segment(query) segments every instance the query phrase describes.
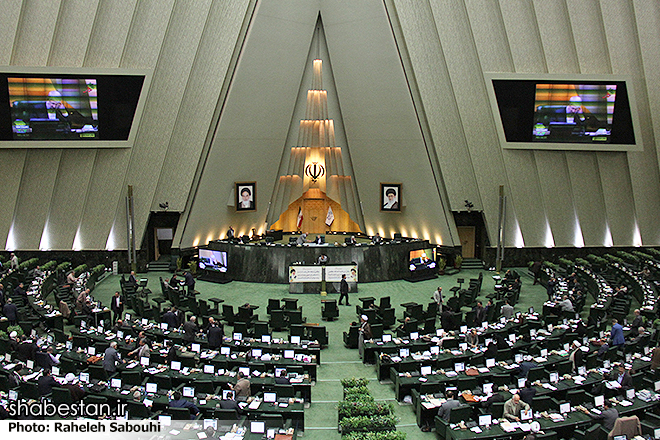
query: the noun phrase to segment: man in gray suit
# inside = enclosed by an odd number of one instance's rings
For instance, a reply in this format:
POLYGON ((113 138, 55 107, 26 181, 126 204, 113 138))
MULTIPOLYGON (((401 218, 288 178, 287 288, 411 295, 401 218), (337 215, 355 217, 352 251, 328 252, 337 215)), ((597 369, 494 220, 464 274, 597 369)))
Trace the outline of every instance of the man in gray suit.
POLYGON ((117 347, 117 341, 111 342, 109 347, 105 350, 104 354, 103 363, 103 367, 108 374, 111 375, 117 371, 116 364, 118 362, 122 362, 116 349, 117 347))
POLYGON ((438 411, 438 416, 446 421, 450 421, 450 409, 460 406, 460 402, 455 399, 455 391, 451 390, 447 390, 445 394, 447 399, 440 407, 438 411))
POLYGON ((508 300, 506 300, 504 305, 502 306, 501 311, 501 315, 507 319, 507 320, 511 319, 514 314, 514 310, 513 306, 510 305, 508 300))
POLYGON ((603 405, 603 409, 600 414, 591 413, 591 412, 583 408, 583 412, 588 415, 593 419, 602 420, 602 426, 608 431, 612 430, 616 421, 619 416, 617 409, 610 406, 610 402, 606 399, 603 405))

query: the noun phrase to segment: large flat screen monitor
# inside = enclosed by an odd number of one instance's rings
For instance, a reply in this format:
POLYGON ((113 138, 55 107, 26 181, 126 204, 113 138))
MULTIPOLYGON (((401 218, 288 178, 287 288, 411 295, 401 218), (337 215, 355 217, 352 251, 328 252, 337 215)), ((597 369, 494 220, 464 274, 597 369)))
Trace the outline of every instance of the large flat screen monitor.
POLYGON ((426 249, 414 250, 409 252, 409 268, 410 272, 427 269, 434 269, 436 266, 436 254, 435 249, 431 248, 426 249))
POLYGON ((0 147, 35 147, 72 148, 131 147, 142 112, 151 76, 151 71, 123 69, 74 69, 6 67, 0 69, 0 147))
POLYGON ((540 74, 536 75, 494 74, 485 75, 500 142, 503 148, 522 149, 589 150, 633 151, 642 149, 636 131, 639 126, 631 82, 626 77, 610 75, 558 75, 540 74))
POLYGON ((218 272, 227 272, 227 252, 221 251, 216 251, 205 249, 199 249, 199 268, 204 270, 218 272))

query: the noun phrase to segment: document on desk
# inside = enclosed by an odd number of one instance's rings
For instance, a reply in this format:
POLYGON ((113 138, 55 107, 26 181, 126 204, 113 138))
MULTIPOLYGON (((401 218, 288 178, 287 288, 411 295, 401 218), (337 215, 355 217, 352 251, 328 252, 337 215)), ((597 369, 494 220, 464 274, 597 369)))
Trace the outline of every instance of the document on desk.
POLYGON ((596 414, 599 415, 601 414, 601 410, 597 409, 598 408, 593 408, 591 411, 596 414))
POLYGON ((254 400, 249 404, 248 408, 252 410, 255 410, 259 408, 261 401, 259 400, 254 400))
POLYGON ((473 432, 478 434, 482 432, 482 430, 479 426, 475 426, 469 429, 472 431, 473 431, 473 432))
POLYGON ((525 432, 529 432, 531 429, 531 424, 529 423, 520 423, 519 426, 520 429, 525 432))
POLYGON ((500 425, 501 429, 505 431, 506 432, 513 432, 515 429, 509 421, 503 421, 505 422, 501 422, 500 425))

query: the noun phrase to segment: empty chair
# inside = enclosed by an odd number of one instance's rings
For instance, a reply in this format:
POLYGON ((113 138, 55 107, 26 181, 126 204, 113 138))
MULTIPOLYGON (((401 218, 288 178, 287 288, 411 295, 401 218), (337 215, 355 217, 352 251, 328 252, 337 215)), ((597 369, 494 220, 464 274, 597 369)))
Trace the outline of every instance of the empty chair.
POLYGON ((273 310, 281 310, 281 304, 279 299, 273 298, 268 298, 267 314, 271 314, 273 310))
POLYGON ((303 337, 304 335, 304 329, 303 325, 299 324, 294 324, 290 326, 290 336, 298 336, 303 337))
POLYGON ((54 404, 58 405, 59 404, 73 404, 73 399, 70 390, 67 388, 57 387, 53 387, 52 390, 51 400, 52 400, 54 404))
POLYGON ((347 332, 343 332, 343 339, 344 343, 347 348, 358 348, 358 333, 359 327, 356 325, 352 325, 347 332))
POLYGON ((265 335, 269 334, 269 327, 267 322, 259 321, 255 322, 254 321, 253 334, 254 338, 260 339, 263 335, 265 335))
POLYGON ((374 339, 382 339, 384 327, 383 324, 373 324, 369 327, 371 327, 372 337, 374 339))
POLYGON ((98 380, 107 381, 108 379, 108 375, 106 371, 102 366, 98 365, 91 365, 88 367, 88 371, 90 375, 90 379, 94 380, 94 379, 98 380))
POLYGON ((174 420, 190 420, 191 418, 191 413, 189 409, 188 408, 184 408, 168 407, 165 413, 170 415, 173 421, 174 420))
POLYGON ((449 423, 453 424, 458 423, 462 421, 468 421, 472 419, 472 413, 473 413, 471 405, 460 405, 450 410, 450 418, 449 423))
POLYGON ((302 310, 285 310, 285 315, 287 319, 289 325, 298 324, 303 324, 304 320, 302 316, 302 310))
POLYGON ((214 394, 215 392, 215 388, 212 381, 210 380, 197 380, 194 382, 195 392, 197 393, 214 394))
POLYGON ((233 307, 232 305, 224 304, 222 306, 223 314, 222 312, 222 317, 225 321, 226 320, 229 325, 233 325, 236 319, 236 316, 234 312, 233 307))
POLYGON ((390 297, 388 296, 384 297, 381 297, 379 302, 378 309, 382 311, 383 310, 389 308, 391 308, 391 304, 390 297))
POLYGON ((420 321, 424 319, 423 305, 421 304, 416 304, 408 307, 406 311, 404 311, 404 317, 409 317, 416 320, 420 320, 420 321))
POLYGON ((283 329, 286 325, 285 317, 283 310, 272 310, 269 321, 269 326, 274 330, 279 330, 283 329))
MULTIPOLYGON (((309 328, 310 332, 311 339, 319 342, 323 346, 328 346, 328 333, 325 326, 314 326, 309 328)), ((382 325, 381 327, 381 334, 382 332, 382 325)), ((372 333, 373 331, 373 325, 372 327, 372 333)))
POLYGON ((423 333, 426 334, 435 334, 436 328, 436 318, 434 317, 429 317, 431 318, 427 318, 424 322, 424 326, 423 333))
MULTIPOLYGON (((131 419, 147 419, 151 417, 150 409, 141 402, 130 400, 126 400, 126 409, 130 420, 131 419)), ((188 421, 190 417, 188 414, 188 421)))
POLYGON ((277 396, 279 397, 288 398, 295 397, 295 390, 293 385, 280 384, 277 384, 273 387, 273 391, 276 392, 277 396))
POLYGON ((248 323, 246 322, 235 321, 234 324, 233 332, 236 333, 240 333, 244 336, 248 336, 248 323))
POLYGON ((332 321, 339 316, 339 312, 336 300, 324 300, 322 307, 322 319, 328 321, 332 321))
POLYGON ((396 323, 395 309, 393 308, 386 308, 384 309, 380 309, 380 315, 379 315, 381 323, 383 324, 384 328, 389 328, 396 323))
POLYGON ((133 385, 138 386, 142 384, 142 376, 140 371, 136 371, 125 370, 121 372, 122 384, 133 385))
POLYGON ((234 421, 239 419, 240 418, 236 410, 234 409, 215 409, 213 413, 213 418, 219 420, 227 420, 234 421))

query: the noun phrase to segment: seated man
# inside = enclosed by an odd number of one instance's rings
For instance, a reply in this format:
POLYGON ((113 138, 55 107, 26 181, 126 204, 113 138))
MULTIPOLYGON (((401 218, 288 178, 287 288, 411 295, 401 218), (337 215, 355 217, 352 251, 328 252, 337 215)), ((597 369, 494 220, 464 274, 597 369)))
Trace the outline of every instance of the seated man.
POLYGON ((199 410, 197 406, 193 403, 185 399, 183 399, 181 394, 178 390, 173 393, 172 399, 169 403, 169 407, 176 408, 188 408, 191 413, 190 419, 194 419, 194 416, 198 414, 199 410))
POLYGON ((437 415, 446 421, 450 421, 450 413, 451 409, 460 406, 460 402, 455 399, 455 392, 452 390, 448 390, 445 394, 447 399, 440 407, 437 415))
POLYGON ((525 402, 521 400, 520 395, 516 394, 512 396, 512 398, 506 401, 504 405, 503 413, 503 417, 509 420, 514 421, 520 421, 521 411, 526 411, 530 410, 530 406, 525 402))

